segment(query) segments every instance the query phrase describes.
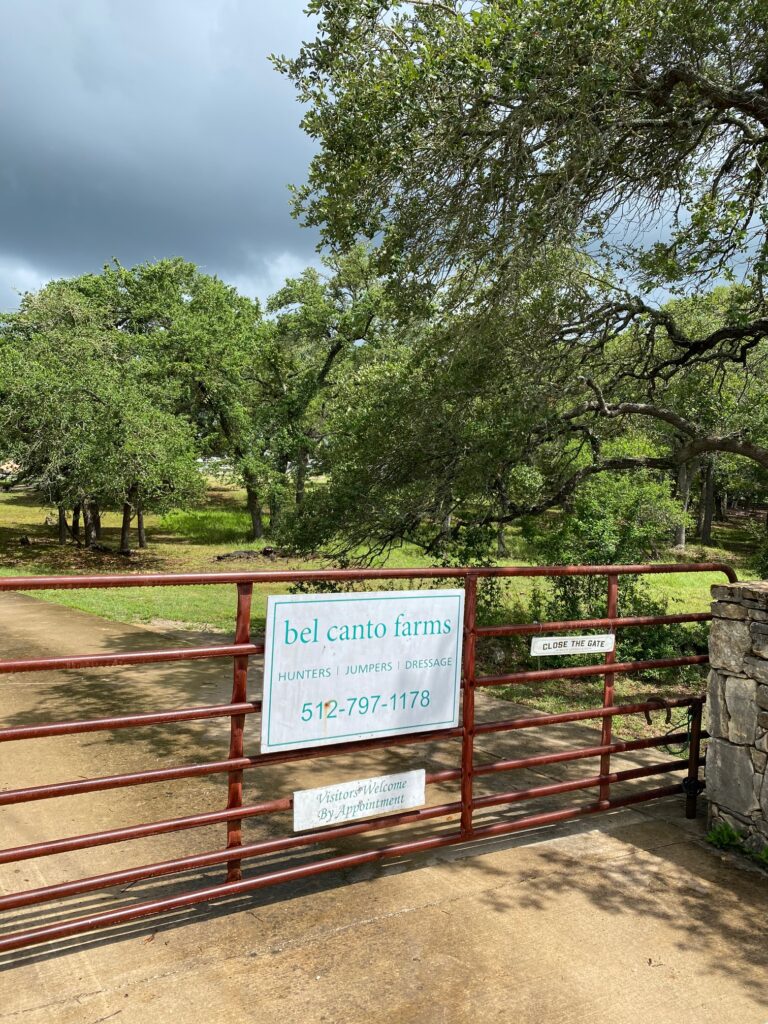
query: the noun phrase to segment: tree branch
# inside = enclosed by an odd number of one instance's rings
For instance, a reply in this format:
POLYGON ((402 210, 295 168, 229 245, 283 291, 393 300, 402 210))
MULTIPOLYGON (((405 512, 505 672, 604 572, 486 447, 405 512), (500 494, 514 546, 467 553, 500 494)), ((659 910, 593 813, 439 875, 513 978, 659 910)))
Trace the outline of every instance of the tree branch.
POLYGON ((457 10, 448 4, 439 2, 439 0, 408 0, 411 6, 437 10, 455 17, 457 14, 457 10))
MULTIPOLYGON (((539 501, 529 505, 510 503, 508 511, 502 514, 487 513, 480 521, 481 525, 509 523, 528 515, 538 515, 563 503, 584 480, 604 472, 621 472, 642 469, 653 469, 668 470, 674 468, 676 461, 672 458, 642 457, 620 457, 606 460, 600 463, 594 463, 579 469, 559 485, 555 491, 539 501)), ((465 521, 456 526, 468 525, 465 521)))
POLYGON ((589 378, 582 377, 583 382, 596 394, 596 399, 585 403, 563 415, 562 420, 571 421, 588 412, 595 412, 607 418, 614 418, 624 415, 636 415, 648 417, 667 423, 690 439, 686 444, 678 448, 671 462, 677 465, 705 453, 720 451, 742 456, 755 462, 763 468, 768 469, 768 448, 753 443, 737 433, 729 435, 709 435, 702 432, 695 424, 670 410, 644 403, 623 402, 612 404, 607 403, 598 385, 589 378))

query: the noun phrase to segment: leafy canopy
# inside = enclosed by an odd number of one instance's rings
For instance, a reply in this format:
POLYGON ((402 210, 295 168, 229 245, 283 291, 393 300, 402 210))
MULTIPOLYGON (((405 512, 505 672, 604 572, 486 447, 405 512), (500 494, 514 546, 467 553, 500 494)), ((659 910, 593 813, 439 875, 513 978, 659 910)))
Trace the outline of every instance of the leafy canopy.
POLYGON ((430 289, 449 278, 474 288, 479 280, 505 289, 544 248, 577 247, 596 262, 573 278, 573 289, 592 295, 592 314, 565 324, 574 339, 598 340, 641 317, 667 328, 677 357, 685 362, 711 354, 736 360, 768 333, 763 287, 768 260, 767 183, 768 127, 768 0, 511 0, 313 0, 308 10, 318 16, 318 35, 293 59, 275 59, 309 107, 303 127, 320 145, 305 186, 296 192, 296 209, 307 223, 320 226, 325 242, 345 249, 359 236, 382 237, 382 262, 401 284, 416 281, 430 289), (691 335, 681 330, 653 304, 654 289, 702 288, 735 274, 747 284, 746 298, 718 334, 691 335))

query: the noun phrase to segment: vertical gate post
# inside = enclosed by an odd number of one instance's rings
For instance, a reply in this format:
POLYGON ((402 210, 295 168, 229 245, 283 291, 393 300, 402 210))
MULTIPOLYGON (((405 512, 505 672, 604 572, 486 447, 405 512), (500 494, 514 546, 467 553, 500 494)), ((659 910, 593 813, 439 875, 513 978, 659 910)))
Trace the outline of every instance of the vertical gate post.
MULTIPOLYGON (((607 618, 618 618, 618 598, 619 576, 611 573, 608 577, 607 602, 607 618)), ((604 678, 603 708, 614 706, 614 688, 615 674, 607 673, 604 678)), ((611 743, 613 718, 607 715, 602 718, 601 745, 606 746, 611 743)), ((601 754, 600 767, 600 776, 607 776, 610 772, 610 753, 601 754)), ((602 782, 599 789, 599 802, 607 802, 610 798, 610 786, 609 782, 602 782)), ((605 664, 613 664, 616 660, 615 650, 606 653, 604 658, 605 664)), ((615 627, 611 630, 615 635, 615 627)))
MULTIPOLYGON (((253 586, 251 583, 239 583, 237 587, 237 607, 235 637, 235 644, 244 644, 250 641, 251 602, 253 586)), ((247 699, 247 676, 249 661, 248 656, 234 656, 233 685, 231 703, 244 703, 247 699)), ((231 719, 229 759, 240 758, 244 756, 244 715, 232 715, 231 719)), ((228 809, 242 806, 243 770, 229 771, 228 782, 228 809)), ((233 819, 227 822, 227 849, 242 845, 242 819, 233 819)), ((242 878, 240 860, 227 861, 227 881, 238 881, 242 878)))
POLYGON ((463 679, 461 783, 461 833, 464 838, 469 838, 473 831, 473 784, 475 713, 474 705, 475 697, 475 655, 476 633, 477 581, 476 574, 469 573, 465 578, 465 587, 463 657, 462 673, 463 679))
POLYGON ((699 790, 699 766, 701 742, 702 712, 703 700, 697 700, 690 705, 690 723, 689 756, 686 782, 684 786, 686 795, 685 814, 687 819, 695 819, 697 815, 697 801, 699 790))

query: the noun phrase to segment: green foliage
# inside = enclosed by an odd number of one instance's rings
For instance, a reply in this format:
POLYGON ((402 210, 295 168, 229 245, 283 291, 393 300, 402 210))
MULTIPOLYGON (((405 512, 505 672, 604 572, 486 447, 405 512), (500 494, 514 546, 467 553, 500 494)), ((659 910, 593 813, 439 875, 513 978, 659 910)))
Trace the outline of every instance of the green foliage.
POLYGON ((311 268, 286 283, 270 300, 266 319, 257 303, 182 259, 168 259, 127 269, 115 263, 100 274, 53 282, 23 300, 20 311, 0 318, 0 458, 19 464, 22 478, 35 481, 54 504, 64 508, 91 507, 164 512, 194 502, 200 491, 202 462, 212 460, 219 475, 246 488, 251 538, 266 532, 285 536, 323 459, 327 404, 340 379, 365 363, 397 322, 365 248, 358 247, 341 257, 326 260, 326 274, 311 268))
POLYGON ((765 524, 751 523, 750 528, 750 536, 752 552, 750 560, 750 567, 757 577, 764 580, 768 579, 768 531, 765 524))
POLYGON ((369 547, 374 558, 402 539, 417 544, 435 558, 474 563, 496 556, 501 525, 536 505, 552 479, 569 472, 582 442, 532 440, 533 431, 545 432, 575 367, 568 355, 549 346, 550 295, 539 267, 532 267, 525 293, 512 293, 491 319, 466 308, 449 312, 436 306, 434 319, 412 319, 377 349, 353 373, 341 378, 328 404, 321 457, 327 485, 308 494, 305 508, 293 525, 293 542, 303 551, 321 548, 342 556, 369 547))
POLYGON ((395 0, 313 0, 308 9, 317 16, 317 34, 294 59, 275 58, 278 69, 292 79, 307 110, 302 125, 319 144, 306 187, 296 190, 297 211, 330 242, 343 247, 360 235, 383 233, 383 256, 404 283, 415 273, 432 282, 448 268, 470 279, 482 267, 502 283, 517 274, 543 245, 569 244, 600 253, 605 266, 624 276, 633 273, 647 291, 663 283, 673 289, 686 281, 709 282, 730 268, 760 280, 768 252, 764 218, 757 215, 768 189, 761 162, 768 111, 763 93, 765 0, 606 0, 565 5, 559 0, 512 4, 504 0, 408 4, 395 0), (664 235, 641 230, 664 224, 664 235), (632 224, 632 232, 616 231, 617 224, 632 224))
POLYGON ((276 67, 293 81, 306 110, 304 129, 318 143, 306 185, 295 191, 295 211, 340 252, 362 237, 381 241, 375 259, 402 311, 430 313, 430 340, 441 353, 431 370, 411 352, 374 376, 381 386, 397 389, 385 408, 365 389, 362 396, 387 431, 392 427, 391 404, 421 427, 422 451, 407 433, 399 467, 391 450, 367 473, 360 457, 374 432, 354 416, 348 426, 352 453, 333 462, 343 468, 318 522, 336 519, 359 535, 366 512, 377 540, 406 535, 435 551, 465 543, 440 527, 454 508, 467 531, 560 504, 574 481, 566 474, 651 467, 679 473, 682 493, 704 472, 722 491, 734 485, 731 454, 745 456, 768 471, 768 427, 765 374, 768 315, 764 278, 768 263, 768 178, 763 171, 768 108, 764 89, 766 0, 611 0, 563 5, 562 0, 406 3, 401 0, 312 0, 317 32, 294 58, 275 58, 276 67), (606 458, 604 448, 620 434, 628 416, 641 417, 653 454, 606 458), (531 486, 521 497, 511 471, 519 465, 530 472, 531 486), (355 478, 363 498, 360 516, 351 512, 355 478), (427 422, 440 437, 423 441, 427 422), (490 422, 503 425, 493 438, 490 422))
POLYGON ((707 833, 706 838, 708 842, 719 849, 740 853, 745 856, 764 869, 768 869, 768 845, 763 845, 759 850, 746 842, 744 834, 738 831, 726 822, 720 822, 707 833))
POLYGON ((613 474, 590 480, 579 487, 571 503, 561 518, 548 524, 543 520, 530 525, 530 538, 542 560, 555 564, 631 564, 655 558, 670 543, 674 527, 686 517, 671 493, 670 480, 651 476, 646 472, 638 472, 630 476, 613 474))
MULTIPOLYGON (((119 267, 107 269, 103 276, 88 275, 69 281, 54 281, 34 295, 25 295, 18 313, 6 315, 0 322, 0 449, 21 467, 21 476, 37 481, 52 504, 69 508, 95 501, 100 508, 120 508, 126 503, 157 511, 194 499, 202 492, 193 425, 175 409, 176 383, 160 372, 149 338, 154 326, 141 296, 133 304, 123 292, 124 271, 119 267)), ((167 267, 159 263, 147 271, 151 279, 167 267)), ((166 261, 178 269, 189 266, 175 261, 166 261)))
MULTIPOLYGON (((685 515, 672 495, 669 480, 655 478, 646 472, 629 476, 610 475, 590 480, 578 489, 569 507, 559 517, 527 523, 527 534, 538 563, 555 565, 582 564, 602 565, 621 564, 641 564, 653 560, 670 541, 673 529, 685 515)), ((535 607, 522 610, 528 621, 543 619, 554 621, 607 616, 607 593, 605 577, 573 576, 553 578, 546 595, 534 594, 535 607)), ((620 637, 620 660, 651 660, 707 651, 707 628, 667 625, 621 630, 620 637)), ((647 579, 633 575, 621 575, 619 582, 619 617, 665 615, 668 603, 652 595, 647 579)), ((664 670, 655 670, 654 677, 664 678, 664 670)))
POLYGON ((706 838, 708 842, 720 849, 742 849, 743 845, 743 837, 741 833, 737 831, 729 824, 725 822, 720 822, 711 829, 707 834, 706 838))

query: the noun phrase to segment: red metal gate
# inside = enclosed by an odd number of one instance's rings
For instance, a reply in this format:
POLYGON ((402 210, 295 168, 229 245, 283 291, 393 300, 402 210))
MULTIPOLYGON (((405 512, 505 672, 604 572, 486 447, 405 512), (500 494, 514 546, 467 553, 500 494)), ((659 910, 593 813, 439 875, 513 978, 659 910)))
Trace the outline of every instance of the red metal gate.
POLYGON ((234 659, 234 681, 229 703, 111 717, 0 728, 0 743, 225 717, 232 720, 227 758, 198 764, 155 768, 133 773, 0 790, 0 806, 222 773, 228 775, 228 797, 225 809, 0 849, 0 865, 226 822, 225 848, 0 896, 0 912, 57 901, 69 897, 154 878, 221 865, 227 878, 215 885, 110 910, 39 925, 0 935, 0 953, 330 871, 527 829, 684 792, 687 817, 695 817, 699 780, 702 696, 668 699, 666 707, 689 707, 690 728, 684 732, 620 742, 612 737, 613 717, 658 711, 659 702, 615 705, 614 688, 616 674, 707 663, 706 654, 619 663, 611 652, 598 664, 486 676, 476 675, 476 643, 483 638, 600 628, 611 630, 710 620, 708 613, 618 618, 620 577, 629 574, 720 572, 735 582, 734 570, 720 563, 694 565, 519 567, 414 570, 406 569, 0 579, 0 591, 22 591, 231 584, 237 592, 234 644, 149 651, 0 661, 0 674, 96 668, 220 658, 234 659), (465 596, 461 726, 454 728, 271 754, 246 754, 246 721, 261 711, 261 701, 248 698, 248 660, 264 652, 264 645, 250 640, 251 600, 254 585, 449 578, 463 581, 465 596), (427 773, 427 784, 459 782, 458 800, 412 811, 244 844, 241 825, 245 819, 290 811, 293 799, 288 793, 257 804, 243 804, 243 773, 262 766, 337 756, 379 748, 417 745, 450 739, 461 745, 455 768, 427 773), (607 614, 604 618, 487 627, 476 624, 478 579, 492 577, 586 576, 607 578, 607 614), (474 719, 477 688, 604 676, 603 706, 593 709, 484 722, 474 719), (597 745, 477 764, 474 747, 476 737, 587 720, 601 721, 601 739, 597 745), (242 877, 242 865, 272 854, 334 842, 351 836, 434 820, 458 818, 458 828, 242 877), (598 774, 478 797, 474 780, 493 774, 588 758, 599 758, 598 774), (475 812, 584 789, 598 791, 593 803, 477 825, 475 812), (688 757, 612 772, 611 754, 687 743, 688 757), (663 787, 612 797, 611 786, 629 780, 676 772, 686 775, 663 787))

